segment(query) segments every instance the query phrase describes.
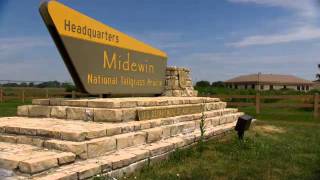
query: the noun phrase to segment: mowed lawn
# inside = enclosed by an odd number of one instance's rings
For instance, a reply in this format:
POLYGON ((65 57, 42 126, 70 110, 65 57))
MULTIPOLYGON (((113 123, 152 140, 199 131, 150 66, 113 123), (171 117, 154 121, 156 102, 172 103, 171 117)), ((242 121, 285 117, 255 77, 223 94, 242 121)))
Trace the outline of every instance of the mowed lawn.
MULTIPOLYGON (((212 179, 293 179, 320 179, 320 119, 314 119, 311 110, 303 109, 263 109, 260 115, 255 115, 254 108, 241 108, 242 111, 254 116, 258 119, 251 127, 249 131, 245 134, 245 140, 242 142, 239 141, 235 132, 232 133, 219 140, 211 140, 205 143, 205 148, 202 153, 198 152, 197 145, 190 149, 180 150, 172 154, 169 160, 153 166, 147 167, 138 172, 122 179, 148 179, 152 180, 181 179, 201 179, 205 180, 212 179)), ((12 116, 16 114, 16 107, 22 104, 19 102, 12 102, 0 104, 0 116, 12 116)))
MULTIPOLYGON (((176 151, 168 161, 152 166, 144 168, 143 170, 123 179, 148 179, 152 180, 181 179, 199 179, 203 180, 214 179, 295 179, 320 179, 320 119, 313 119, 312 115, 312 111, 305 110, 285 109, 264 109, 261 115, 257 116, 259 120, 254 123, 250 130, 246 133, 244 142, 239 142, 235 132, 219 140, 211 140, 205 143, 205 150, 200 154, 196 146, 191 149, 176 151)), ((254 108, 242 108, 242 110, 249 114, 254 115, 254 108)))
POLYGON ((12 100, 2 103, 0 103, 0 117, 15 116, 16 116, 17 109, 17 105, 18 106, 26 104, 31 104, 31 100, 28 100, 24 103, 21 102, 21 100, 12 100))

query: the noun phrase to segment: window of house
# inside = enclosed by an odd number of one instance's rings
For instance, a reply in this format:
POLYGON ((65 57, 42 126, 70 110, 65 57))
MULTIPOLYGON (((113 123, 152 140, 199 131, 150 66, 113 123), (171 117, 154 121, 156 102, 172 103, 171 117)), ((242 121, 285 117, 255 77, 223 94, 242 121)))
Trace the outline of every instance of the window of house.
POLYGON ((274 89, 272 84, 271 86, 270 84, 270 90, 273 90, 274 89))
POLYGON ((297 90, 300 91, 300 86, 297 86, 297 90))
POLYGON ((287 86, 285 85, 282 87, 285 89, 287 89, 287 86))
POLYGON ((303 92, 305 89, 305 87, 303 85, 302 88, 303 92))
POLYGON ((246 84, 245 87, 246 90, 248 88, 246 84))
POLYGON ((238 85, 235 85, 235 89, 238 89, 238 85))
POLYGON ((309 91, 309 86, 306 86, 306 90, 309 91))
POLYGON ((260 89, 263 90, 264 89, 264 85, 260 85, 260 89))
POLYGON ((251 86, 252 89, 255 89, 255 85, 253 83, 251 86))

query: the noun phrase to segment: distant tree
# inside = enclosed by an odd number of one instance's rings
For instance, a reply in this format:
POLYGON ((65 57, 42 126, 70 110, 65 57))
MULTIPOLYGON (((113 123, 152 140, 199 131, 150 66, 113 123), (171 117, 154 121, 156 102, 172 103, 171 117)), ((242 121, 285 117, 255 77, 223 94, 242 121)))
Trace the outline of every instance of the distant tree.
MULTIPOLYGON (((317 73, 316 76, 316 81, 320 81, 320 73, 317 73)), ((320 64, 318 64, 318 69, 320 69, 320 64)))
POLYGON ((28 86, 30 87, 34 87, 34 83, 32 82, 30 82, 28 86))
POLYGON ((2 85, 4 86, 2 87, 18 87, 20 86, 16 83, 7 83, 2 85))
POLYGON ((49 82, 44 82, 37 85, 37 87, 41 88, 45 88, 49 87, 53 88, 54 87, 60 87, 60 82, 56 81, 47 81, 49 82))
POLYGON ((196 82, 196 86, 203 87, 209 87, 210 86, 210 82, 209 81, 205 81, 204 80, 196 82))
POLYGON ((224 87, 224 83, 221 81, 215 81, 217 82, 212 82, 211 86, 214 87, 224 87))
POLYGON ((20 87, 28 87, 27 83, 24 82, 20 84, 20 87))

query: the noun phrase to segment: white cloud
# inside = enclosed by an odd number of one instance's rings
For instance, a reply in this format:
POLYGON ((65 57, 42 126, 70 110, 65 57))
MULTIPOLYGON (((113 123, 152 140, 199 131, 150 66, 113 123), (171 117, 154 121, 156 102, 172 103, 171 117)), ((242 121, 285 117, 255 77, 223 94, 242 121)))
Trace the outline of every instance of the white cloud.
POLYGON ((243 47, 255 45, 269 45, 283 43, 287 43, 297 41, 309 40, 318 39, 320 38, 320 28, 312 27, 304 27, 288 32, 279 34, 263 35, 255 35, 246 37, 239 41, 231 43, 228 44, 235 47, 243 47))
POLYGON ((318 0, 228 0, 228 1, 236 3, 252 3, 269 6, 275 7, 279 7, 293 10, 298 12, 298 14, 307 17, 316 17, 317 15, 316 2, 318 0))
POLYGON ((13 51, 27 48, 31 48, 44 46, 48 46, 52 44, 51 42, 44 38, 40 37, 16 37, 14 38, 0 38, 0 52, 3 51, 13 51))
POLYGON ((290 18, 284 23, 282 23, 282 27, 279 27, 280 30, 285 29, 285 31, 280 31, 279 33, 267 34, 261 34, 249 35, 241 39, 241 40, 229 43, 226 43, 226 45, 230 45, 234 47, 244 47, 258 45, 268 45, 284 43, 288 43, 298 41, 302 41, 318 39, 320 38, 320 28, 315 23, 319 15, 317 7, 319 5, 316 0, 227 0, 234 3, 252 3, 267 6, 278 7, 292 10, 294 15, 297 15, 290 18), (293 26, 289 25, 296 24, 293 26))

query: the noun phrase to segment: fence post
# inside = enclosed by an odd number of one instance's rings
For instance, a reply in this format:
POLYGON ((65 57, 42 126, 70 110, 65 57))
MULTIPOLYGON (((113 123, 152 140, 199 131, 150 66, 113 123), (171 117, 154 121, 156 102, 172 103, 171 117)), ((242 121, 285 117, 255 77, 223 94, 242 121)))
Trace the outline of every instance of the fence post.
POLYGON ((317 118, 318 117, 319 105, 319 95, 317 92, 314 96, 314 117, 317 118))
POLYGON ((45 97, 46 95, 46 98, 49 98, 49 91, 46 87, 45 91, 46 91, 45 97))
POLYGON ((25 91, 26 90, 22 89, 22 103, 25 103, 25 91))
POLYGON ((74 91, 72 91, 72 99, 76 98, 76 92, 74 91))
POLYGON ((3 103, 3 88, 0 88, 0 103, 3 103))
POLYGON ((256 114, 260 114, 260 106, 261 108, 260 99, 260 94, 258 91, 256 94, 256 104, 255 102, 256 108, 256 114))

